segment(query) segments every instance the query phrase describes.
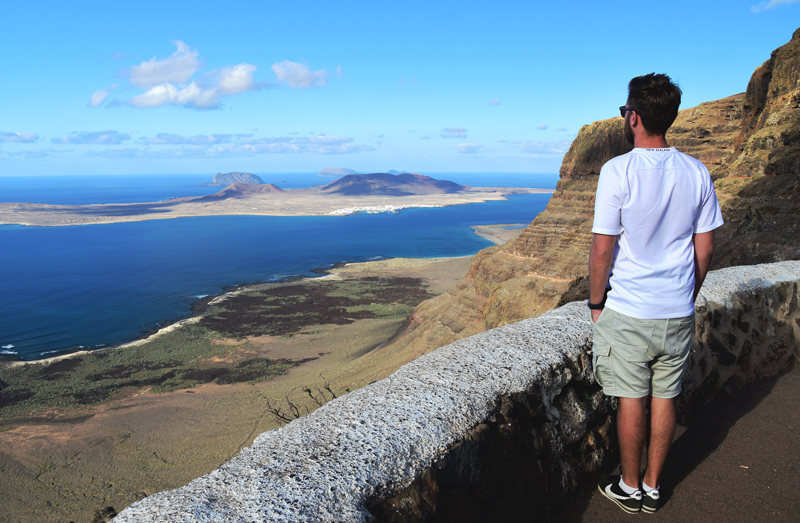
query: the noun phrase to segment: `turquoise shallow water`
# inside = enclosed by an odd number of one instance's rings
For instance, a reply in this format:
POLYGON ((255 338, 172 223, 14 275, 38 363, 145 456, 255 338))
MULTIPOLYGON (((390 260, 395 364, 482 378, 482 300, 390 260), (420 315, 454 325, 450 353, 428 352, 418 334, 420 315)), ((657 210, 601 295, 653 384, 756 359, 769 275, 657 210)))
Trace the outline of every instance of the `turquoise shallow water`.
MULTIPOLYGON (((0 226, 1 266, 4 299, 0 303, 0 352, 8 358, 36 359, 79 348, 111 345, 133 340, 162 323, 190 316, 190 304, 200 296, 218 294, 225 287, 242 283, 279 280, 299 276, 314 276, 313 270, 344 262, 355 262, 388 257, 441 257, 470 255, 492 244, 474 234, 469 225, 505 223, 529 223, 546 205, 550 194, 512 196, 509 200, 431 209, 406 209, 397 214, 359 214, 341 217, 208 217, 88 226, 44 228, 40 227, 0 226)), ((98 193, 90 183, 66 197, 39 189, 42 199, 70 198, 74 201, 57 203, 87 203, 85 198, 95 198, 92 203, 128 201, 123 182, 120 187, 110 187, 107 200, 98 200, 98 193)), ((135 196, 149 202, 163 188, 151 188, 135 196)), ((184 196, 179 185, 166 188, 176 196, 184 196)), ((191 193, 198 182, 184 183, 185 192, 191 193)), ((544 177, 536 181, 540 187, 549 181, 544 177)), ((547 175, 554 186, 557 176, 547 175)), ((505 181, 497 174, 490 180, 505 181)))

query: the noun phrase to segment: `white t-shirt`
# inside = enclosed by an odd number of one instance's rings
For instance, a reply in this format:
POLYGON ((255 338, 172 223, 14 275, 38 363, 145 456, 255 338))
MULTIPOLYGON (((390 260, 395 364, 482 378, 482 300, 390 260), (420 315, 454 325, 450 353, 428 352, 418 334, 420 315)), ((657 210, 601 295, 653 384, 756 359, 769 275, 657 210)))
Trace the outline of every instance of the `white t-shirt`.
POLYGON ((672 148, 654 149, 636 148, 630 152, 608 161, 601 170, 596 194, 593 233, 618 236, 612 263, 611 287, 606 305, 614 311, 639 319, 657 319, 685 317, 693 313, 694 269, 694 255, 693 234, 712 231, 724 223, 709 171, 701 162, 672 148))

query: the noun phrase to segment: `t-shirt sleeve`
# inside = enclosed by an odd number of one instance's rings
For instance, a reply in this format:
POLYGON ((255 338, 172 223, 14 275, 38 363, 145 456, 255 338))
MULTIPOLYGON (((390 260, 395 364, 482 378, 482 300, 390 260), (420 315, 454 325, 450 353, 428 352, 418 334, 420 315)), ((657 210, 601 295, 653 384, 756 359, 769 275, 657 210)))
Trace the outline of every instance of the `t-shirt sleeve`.
POLYGON ((705 187, 704 195, 693 225, 695 234, 703 233, 711 231, 723 225, 724 221, 722 215, 720 206, 717 199, 713 183, 709 175, 706 175, 708 182, 705 187))
POLYGON ((623 230, 621 223, 622 196, 620 187, 612 172, 604 166, 601 170, 595 200, 595 206, 594 219, 592 233, 615 236, 621 234, 623 230))

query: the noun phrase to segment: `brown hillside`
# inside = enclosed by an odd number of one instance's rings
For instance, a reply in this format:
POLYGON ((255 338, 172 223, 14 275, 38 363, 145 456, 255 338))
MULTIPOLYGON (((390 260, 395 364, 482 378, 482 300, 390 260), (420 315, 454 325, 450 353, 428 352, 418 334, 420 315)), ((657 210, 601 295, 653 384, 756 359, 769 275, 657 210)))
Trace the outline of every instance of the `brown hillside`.
MULTIPOLYGON (((800 258, 800 238, 797 227, 800 204, 800 36, 799 29, 789 43, 772 53, 772 57, 755 71, 745 93, 706 103, 681 111, 666 138, 670 144, 704 162, 714 178, 726 223, 717 234, 717 251, 712 268, 800 258)), ((410 359, 455 340, 491 328, 540 314, 561 304, 586 298, 586 278, 595 192, 599 170, 608 159, 631 150, 622 133, 622 119, 618 117, 583 126, 564 158, 557 188, 545 210, 514 241, 479 252, 466 278, 453 290, 420 304, 403 330, 383 350, 406 350, 410 359)))
POLYGON ((216 193, 200 198, 200 200, 214 200, 245 197, 249 195, 257 194, 280 193, 285 192, 273 183, 265 184, 232 183, 228 186, 216 193))

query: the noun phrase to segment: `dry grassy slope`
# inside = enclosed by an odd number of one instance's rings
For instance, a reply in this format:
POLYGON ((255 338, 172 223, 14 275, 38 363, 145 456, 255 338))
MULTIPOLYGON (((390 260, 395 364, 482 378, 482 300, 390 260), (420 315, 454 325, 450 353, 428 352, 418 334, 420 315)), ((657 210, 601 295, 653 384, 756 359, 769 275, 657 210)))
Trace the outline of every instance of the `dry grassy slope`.
MULTIPOLYGON (((704 162, 714 176, 727 224, 718 231, 718 247, 713 268, 800 258, 797 226, 800 197, 798 178, 800 167, 800 29, 789 43, 774 52, 770 60, 756 70, 746 92, 681 111, 666 138, 670 144, 704 162)), ((453 290, 420 304, 403 331, 399 332, 385 350, 407 350, 418 355, 474 333, 537 315, 554 307, 586 296, 586 273, 597 178, 602 165, 611 158, 630 150, 622 131, 621 117, 585 125, 563 159, 558 186, 548 205, 515 241, 479 252, 465 280, 453 290)))

